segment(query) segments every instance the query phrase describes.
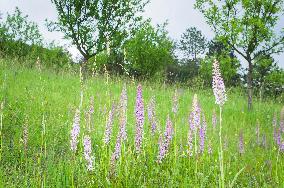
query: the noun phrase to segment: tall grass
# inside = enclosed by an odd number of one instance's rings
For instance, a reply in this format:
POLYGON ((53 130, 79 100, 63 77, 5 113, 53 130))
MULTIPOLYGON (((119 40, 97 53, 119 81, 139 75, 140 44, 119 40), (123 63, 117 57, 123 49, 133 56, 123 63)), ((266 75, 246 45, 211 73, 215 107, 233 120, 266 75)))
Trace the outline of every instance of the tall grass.
MULTIPOLYGON (((81 97, 81 85, 79 76, 71 73, 60 73, 56 74, 48 70, 41 70, 29 69, 7 61, 0 60, 0 79, 1 83, 0 100, 4 104, 0 111, 1 135, 1 149, 0 178, 2 187, 134 187, 138 186, 151 187, 218 187, 220 174, 218 155, 219 142, 218 123, 215 129, 212 122, 212 113, 216 106, 212 90, 207 91, 193 91, 189 88, 177 88, 173 86, 142 82, 144 107, 146 107, 154 95, 155 97, 155 120, 157 124, 156 132, 152 135, 152 125, 146 114, 143 129, 143 139, 140 152, 135 152, 135 133, 136 121, 135 114, 136 90, 139 83, 119 78, 109 78, 107 83, 104 77, 96 77, 85 80, 84 85, 84 95, 80 112, 80 133, 76 152, 70 150, 70 132, 72 128, 75 111, 79 108, 81 97), (188 133, 189 127, 188 120, 195 92, 198 94, 198 99, 207 123, 204 152, 191 157, 187 154, 188 146, 188 133), (127 120, 126 124, 127 140, 121 143, 121 153, 114 166, 115 170, 111 173, 112 165, 111 161, 120 127, 119 109, 115 108, 114 113, 112 131, 109 144, 105 144, 104 140, 106 127, 109 116, 109 112, 114 104, 119 104, 121 92, 125 83, 127 90, 127 120), (159 147, 159 137, 165 137, 168 113, 173 127, 173 138, 168 145, 167 152, 162 160, 158 163, 159 147), (88 170, 88 162, 85 158, 84 151, 84 135, 90 136, 91 146, 91 155, 93 159, 93 170, 88 170), (90 106, 89 99, 94 96, 92 121, 93 125, 90 130, 88 125, 89 119, 88 110, 90 106), (28 125, 28 134, 27 149, 25 153, 23 133, 27 117, 28 125), (174 94, 177 89, 178 95, 178 108, 176 112, 172 111, 174 94), (212 153, 205 152, 211 145, 212 153)), ((225 188, 233 182, 236 187, 284 187, 284 156, 273 139, 273 114, 277 113, 277 126, 279 126, 281 105, 272 101, 255 102, 254 111, 249 113, 246 109, 246 97, 236 92, 229 92, 227 101, 222 112, 223 165, 226 175, 225 188), (239 133, 242 129, 245 152, 240 156, 239 149, 239 133), (258 143, 256 134, 257 120, 259 124, 259 134, 262 141, 258 143)), ((89 154, 89 150, 85 148, 85 153, 89 154)), ((199 136, 195 141, 199 144, 199 136)))

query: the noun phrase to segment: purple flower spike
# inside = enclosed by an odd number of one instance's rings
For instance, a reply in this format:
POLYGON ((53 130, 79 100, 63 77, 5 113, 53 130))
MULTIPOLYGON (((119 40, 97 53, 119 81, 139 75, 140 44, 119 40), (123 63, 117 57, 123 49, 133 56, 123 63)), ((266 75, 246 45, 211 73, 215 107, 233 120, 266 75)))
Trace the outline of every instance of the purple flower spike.
POLYGON ((127 89, 125 84, 124 84, 120 98, 119 111, 119 120, 120 128, 119 132, 120 136, 124 142, 127 138, 126 126, 127 120, 127 89))
POLYGON ((77 149, 78 139, 80 131, 80 112, 77 108, 75 115, 73 125, 73 127, 71 131, 71 138, 70 142, 71 146, 71 150, 74 152, 76 152, 77 149))
POLYGON ((195 131, 197 128, 200 128, 201 116, 200 118, 201 114, 201 110, 200 106, 198 102, 197 95, 195 94, 193 99, 192 110, 192 122, 193 120, 192 124, 193 123, 192 125, 194 128, 195 131))
POLYGON ((155 110, 155 98, 153 97, 152 96, 148 105, 148 118, 151 125, 151 129, 152 135, 155 134, 157 127, 156 115, 155 110))
POLYGON ((88 171, 92 171, 93 169, 93 157, 91 156, 92 152, 91 139, 89 136, 85 136, 84 139, 83 143, 84 145, 84 156, 87 163, 87 169, 88 171))
POLYGON ((200 141, 200 147, 199 145, 200 149, 200 153, 202 154, 204 151, 205 142, 206 134, 206 127, 207 125, 204 114, 203 115, 203 122, 201 127, 200 128, 199 135, 200 139, 199 137, 200 141))
POLYGON ((136 106, 135 110, 136 118, 136 127, 135 144, 136 152, 138 152, 139 153, 141 149, 143 134, 144 116, 144 107, 142 93, 142 86, 140 83, 137 88, 136 106))
POLYGON ((190 157, 193 155, 193 132, 190 128, 189 130, 188 135, 188 151, 187 152, 190 157))
POLYGON ((111 160, 113 161, 114 160, 118 160, 121 152, 121 136, 122 135, 118 134, 117 138, 114 152, 113 152, 111 160))
POLYGON ((217 60, 214 60, 213 64, 213 68, 212 72, 213 76, 213 80, 212 84, 213 90, 215 97, 215 103, 219 105, 219 106, 223 106, 226 101, 227 101, 227 97, 224 82, 220 72, 219 63, 217 60))
POLYGON ((109 110, 109 115, 108 120, 106 126, 104 138, 104 142, 107 146, 109 143, 111 138, 113 123, 114 116, 115 110, 115 108, 113 104, 112 107, 110 111, 109 110))
POLYGON ((164 138, 163 139, 161 135, 159 141, 159 150, 158 159, 158 163, 161 163, 163 159, 166 155, 168 152, 170 144, 171 139, 172 141, 173 134, 173 130, 172 123, 170 119, 169 114, 167 118, 166 129, 164 134, 164 138))

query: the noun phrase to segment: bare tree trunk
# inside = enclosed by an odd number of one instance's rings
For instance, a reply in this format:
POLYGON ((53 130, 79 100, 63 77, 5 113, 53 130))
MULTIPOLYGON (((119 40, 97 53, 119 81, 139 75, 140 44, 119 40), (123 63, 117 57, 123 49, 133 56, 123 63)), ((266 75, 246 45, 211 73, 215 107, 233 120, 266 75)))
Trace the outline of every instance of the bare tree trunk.
POLYGON ((253 91, 253 83, 252 85, 253 77, 253 67, 252 63, 251 58, 248 58, 248 63, 249 65, 248 70, 247 81, 248 97, 248 110, 251 111, 253 107, 252 103, 253 91))

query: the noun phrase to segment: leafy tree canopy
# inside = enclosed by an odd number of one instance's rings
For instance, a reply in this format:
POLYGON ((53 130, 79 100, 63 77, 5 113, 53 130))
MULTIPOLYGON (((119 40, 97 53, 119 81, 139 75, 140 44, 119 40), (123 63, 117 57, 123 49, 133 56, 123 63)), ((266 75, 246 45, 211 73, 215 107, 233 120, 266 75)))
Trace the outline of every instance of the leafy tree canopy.
POLYGON ((140 27, 132 38, 126 42, 125 46, 126 54, 126 59, 129 65, 131 72, 136 76, 141 76, 148 77, 152 76, 159 71, 163 70, 166 65, 172 63, 173 59, 173 42, 169 39, 168 34, 165 29, 166 24, 161 25, 156 28, 151 25, 149 21, 146 22, 140 27))
POLYGON ((17 6, 13 14, 8 14, 6 19, 3 23, 1 29, 2 27, 2 34, 4 35, 4 39, 22 42, 28 44, 32 45, 33 44, 42 45, 43 41, 43 39, 42 35, 41 35, 37 24, 33 22, 28 20, 28 15, 23 15, 23 14, 17 6))
POLYGON ((239 54, 247 61, 248 65, 247 83, 248 89, 248 108, 252 110, 253 80, 253 61, 263 55, 269 55, 282 52, 284 48, 284 30, 279 34, 274 30, 279 20, 279 16, 283 13, 283 0, 221 0, 196 0, 195 6, 204 16, 207 22, 214 31, 218 39, 226 45, 228 45, 239 54))
POLYGON ((206 40, 204 36, 202 35, 201 31, 197 30, 197 28, 195 27, 191 27, 187 29, 186 30, 183 34, 182 33, 180 44, 180 48, 187 59, 192 59, 196 60, 198 55, 200 55, 204 54, 206 47, 206 40))
POLYGON ((58 22, 49 23, 49 29, 63 32, 65 34, 65 38, 70 39, 77 48, 86 61, 87 60, 102 51, 108 48, 112 48, 120 46, 124 42, 126 37, 132 30, 131 30, 140 19, 141 21, 141 16, 136 15, 144 10, 144 7, 148 1, 140 0, 52 0, 56 8, 58 15, 58 22))

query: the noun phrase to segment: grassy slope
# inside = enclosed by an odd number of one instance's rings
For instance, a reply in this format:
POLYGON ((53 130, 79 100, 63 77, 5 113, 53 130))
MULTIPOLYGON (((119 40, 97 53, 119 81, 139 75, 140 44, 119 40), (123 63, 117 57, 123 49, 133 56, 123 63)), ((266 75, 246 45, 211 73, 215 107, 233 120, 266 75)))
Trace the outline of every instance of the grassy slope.
MULTIPOLYGON (((79 150, 74 159, 70 150, 70 134, 75 108, 79 105, 80 95, 80 88, 79 77, 71 74, 55 74, 49 71, 42 72, 13 65, 9 61, 0 60, 0 101, 5 100, 3 115, 1 166, 0 175, 3 187, 21 186, 23 185, 35 187, 43 185, 52 187, 81 186, 128 186, 143 185, 149 187, 154 185, 159 186, 179 186, 184 185, 212 187, 218 185, 219 164, 218 159, 218 130, 213 130, 211 120, 212 112, 214 108, 218 111, 212 91, 198 91, 198 97, 207 120, 208 126, 207 130, 206 153, 196 159, 187 157, 186 152, 188 124, 188 117, 194 92, 186 88, 180 89, 179 109, 177 117, 174 117, 171 111, 174 87, 142 83, 145 108, 151 96, 156 95, 156 111, 160 126, 163 132, 167 115, 169 113, 176 127, 175 139, 172 143, 170 153, 160 165, 156 163, 158 151, 158 135, 151 136, 148 118, 145 118, 143 148, 142 154, 138 157, 134 151, 134 141, 135 127, 134 108, 137 83, 127 82, 128 96, 128 120, 127 124, 128 142, 122 146, 122 156, 117 165, 117 174, 115 178, 109 179, 109 160, 114 147, 118 124, 118 118, 115 119, 114 130, 110 147, 103 146, 103 136, 108 112, 113 102, 118 102, 123 83, 122 79, 113 79, 107 85, 103 78, 87 79, 84 100, 84 110, 87 110, 90 96, 95 96, 95 106, 94 127, 90 135, 92 139, 93 151, 95 158, 95 169, 93 173, 88 173, 85 168, 84 158, 82 152, 82 142, 80 141, 79 150), (29 135, 27 156, 23 150, 22 134, 26 115, 28 119, 28 126, 29 135), (207 154, 208 139, 213 143, 213 156, 207 154), (178 151, 178 159, 175 161, 174 148, 178 151), (43 130, 43 124, 45 124, 45 134, 43 130), (197 164, 197 174, 194 172, 197 164)), ((272 137, 273 130, 272 125, 273 114, 277 111, 278 119, 281 106, 272 102, 259 103, 255 101, 254 110, 251 114, 246 111, 246 98, 235 93, 229 93, 228 101, 224 107, 223 120, 223 134, 229 148, 224 150, 225 162, 225 176, 227 185, 242 167, 247 166, 236 182, 239 186, 255 187, 264 186, 279 187, 284 186, 284 156, 280 154, 277 164, 277 149, 274 145, 272 137), (265 134, 267 139, 267 148, 257 146, 255 132, 257 118, 259 119, 261 135, 265 134), (239 131, 244 132, 245 154, 240 156, 238 152, 239 131)), ((84 133, 85 120, 82 112, 81 123, 81 138, 84 133)))

